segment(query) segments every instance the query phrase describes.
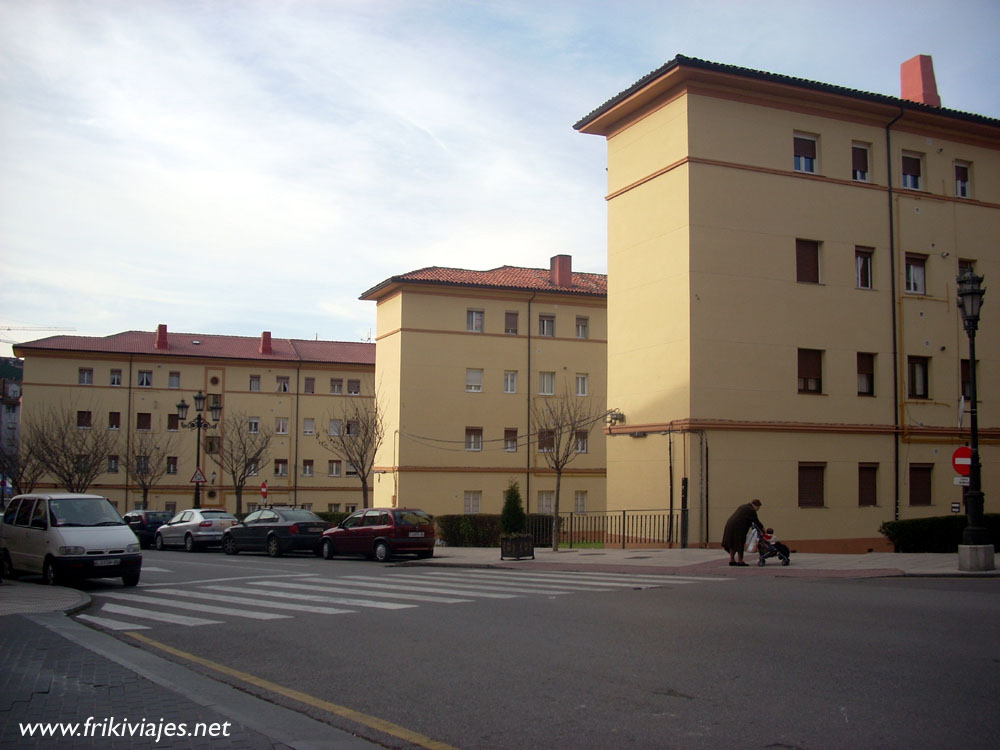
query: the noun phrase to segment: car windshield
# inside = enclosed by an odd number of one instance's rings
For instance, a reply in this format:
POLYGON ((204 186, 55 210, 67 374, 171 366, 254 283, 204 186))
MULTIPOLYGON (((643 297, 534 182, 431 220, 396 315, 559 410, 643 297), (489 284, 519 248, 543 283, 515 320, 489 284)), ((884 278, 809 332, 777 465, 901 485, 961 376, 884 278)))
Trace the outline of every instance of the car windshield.
POLYGON ((146 515, 148 521, 159 522, 165 522, 170 520, 172 516, 169 512, 147 512, 146 515))
POLYGON ((431 517, 426 513, 422 511, 412 510, 395 511, 395 516, 398 524, 403 525, 429 525, 433 523, 431 517))
POLYGON ((116 509, 105 497, 92 497, 88 498, 52 499, 49 503, 52 526, 80 526, 84 527, 122 525, 124 522, 116 509))
POLYGON ((312 512, 307 510, 287 510, 285 511, 281 511, 280 514, 285 521, 322 521, 322 519, 312 512))
POLYGON ((234 519, 235 517, 231 514, 227 512, 221 511, 202 511, 203 518, 210 519, 214 518, 229 519, 234 519))

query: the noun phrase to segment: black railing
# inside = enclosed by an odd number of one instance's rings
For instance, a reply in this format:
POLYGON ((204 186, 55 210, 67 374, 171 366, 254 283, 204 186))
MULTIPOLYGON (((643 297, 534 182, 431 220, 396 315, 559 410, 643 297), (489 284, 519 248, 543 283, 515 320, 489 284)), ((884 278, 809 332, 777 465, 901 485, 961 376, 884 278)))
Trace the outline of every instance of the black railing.
MULTIPOLYGON (((668 511, 638 510, 579 513, 572 512, 559 514, 559 545, 571 548, 575 546, 630 547, 658 547, 687 546, 686 511, 677 511, 672 514, 668 511)), ((552 543, 552 517, 540 514, 531 514, 528 519, 528 532, 532 534, 536 547, 550 547, 552 543)))

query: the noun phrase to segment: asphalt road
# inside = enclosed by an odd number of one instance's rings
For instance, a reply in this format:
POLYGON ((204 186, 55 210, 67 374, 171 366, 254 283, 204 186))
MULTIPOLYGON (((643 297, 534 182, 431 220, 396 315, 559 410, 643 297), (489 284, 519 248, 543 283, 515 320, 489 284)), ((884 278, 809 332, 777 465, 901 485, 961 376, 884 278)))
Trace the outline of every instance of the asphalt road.
POLYGON ((589 572, 562 574, 506 570, 394 567, 359 560, 261 556, 149 551, 139 589, 126 590, 115 582, 84 583, 95 604, 81 615, 135 643, 132 631, 146 639, 141 646, 161 652, 158 643, 180 650, 179 662, 192 655, 256 677, 258 686, 201 664, 192 667, 392 747, 414 747, 421 737, 466 750, 537 747, 608 748, 910 748, 994 745, 1000 735, 996 698, 1000 690, 1000 579, 808 579, 760 577, 744 581, 647 576, 640 578, 589 572), (412 736, 386 735, 383 720, 416 733, 412 736), (275 686, 296 689, 315 701, 279 694, 275 686), (351 718, 329 711, 330 704, 361 713, 351 718), (151 613, 196 621, 164 622, 149 618, 151 613), (249 612, 269 619, 244 619, 249 612))

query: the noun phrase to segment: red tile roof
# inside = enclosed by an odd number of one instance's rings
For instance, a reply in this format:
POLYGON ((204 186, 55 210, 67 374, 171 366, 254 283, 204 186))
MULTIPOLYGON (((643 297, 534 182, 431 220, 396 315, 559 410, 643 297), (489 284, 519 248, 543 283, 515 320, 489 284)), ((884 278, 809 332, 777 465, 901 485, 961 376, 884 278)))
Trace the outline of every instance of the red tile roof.
POLYGON ((523 291, 543 291, 553 293, 607 297, 607 276, 602 274, 572 272, 572 286, 557 286, 551 280, 551 273, 549 269, 528 268, 512 266, 503 266, 485 271, 480 271, 432 266, 390 278, 362 294, 360 299, 376 299, 382 290, 394 284, 403 283, 423 283, 484 288, 507 289, 523 291))
POLYGON ((245 337, 209 334, 167 333, 167 349, 156 349, 157 331, 128 331, 103 337, 94 337, 59 335, 15 345, 15 349, 26 354, 42 351, 66 351, 100 353, 129 354, 148 356, 225 358, 233 359, 375 365, 375 347, 374 343, 325 341, 271 338, 271 354, 261 354, 261 337, 245 337))

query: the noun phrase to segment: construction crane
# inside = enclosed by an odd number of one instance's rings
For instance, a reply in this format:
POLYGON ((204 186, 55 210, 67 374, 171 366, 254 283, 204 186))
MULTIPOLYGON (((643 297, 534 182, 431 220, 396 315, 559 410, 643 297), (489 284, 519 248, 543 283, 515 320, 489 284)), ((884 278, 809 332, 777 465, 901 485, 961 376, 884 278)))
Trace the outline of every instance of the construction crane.
MULTIPOLYGON (((47 332, 66 331, 74 331, 77 329, 70 327, 55 327, 33 326, 0 326, 0 331, 43 331, 47 332)), ((21 341, 14 340, 5 336, 0 336, 0 342, 12 345, 22 343, 21 341)))

